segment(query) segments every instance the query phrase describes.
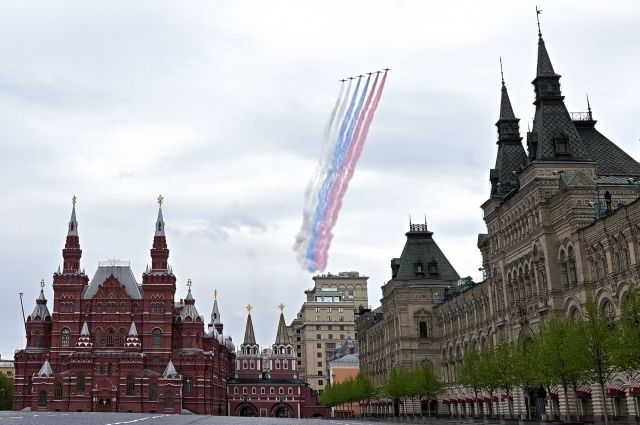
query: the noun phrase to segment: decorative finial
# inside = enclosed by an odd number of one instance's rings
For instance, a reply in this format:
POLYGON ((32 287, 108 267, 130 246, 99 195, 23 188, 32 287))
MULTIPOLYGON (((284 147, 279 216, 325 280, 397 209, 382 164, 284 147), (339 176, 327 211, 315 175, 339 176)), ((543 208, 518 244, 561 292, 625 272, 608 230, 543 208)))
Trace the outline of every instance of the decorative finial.
POLYGON ((74 208, 77 202, 77 196, 74 194, 72 197, 72 204, 74 208))
POLYGON ((588 115, 590 120, 593 120, 592 115, 592 113, 589 100, 588 94, 587 92, 586 97, 588 109, 588 115))
POLYGON ((412 223, 411 216, 409 213, 409 222, 411 228, 412 223))
POLYGON ((189 289, 190 292, 192 284, 192 283, 191 279, 188 279, 187 281, 187 285, 189 289))
POLYGON ((41 288, 41 292, 42 292, 45 285, 45 282, 43 278, 40 283, 41 288))
POLYGON ((425 230, 427 227, 427 217, 425 212, 424 220, 425 230))
POLYGON ((540 23, 539 16, 541 14, 542 10, 538 9, 536 4, 536 15, 538 28, 538 32, 539 38, 542 38, 540 23))
POLYGON ((503 66, 502 61, 500 56, 500 64, 501 80, 503 87, 505 84, 503 70, 503 66))
POLYGON ((247 304, 247 308, 246 306, 249 315, 251 314, 251 310, 254 308, 249 304, 248 306, 247 304))
POLYGON ((217 300, 217 289, 214 289, 214 300, 217 300))
POLYGON ((284 311, 285 306, 281 303, 278 307, 280 309, 281 313, 284 311))
POLYGON ((163 204, 164 198, 162 195, 159 195, 157 199, 160 209, 161 209, 163 204))

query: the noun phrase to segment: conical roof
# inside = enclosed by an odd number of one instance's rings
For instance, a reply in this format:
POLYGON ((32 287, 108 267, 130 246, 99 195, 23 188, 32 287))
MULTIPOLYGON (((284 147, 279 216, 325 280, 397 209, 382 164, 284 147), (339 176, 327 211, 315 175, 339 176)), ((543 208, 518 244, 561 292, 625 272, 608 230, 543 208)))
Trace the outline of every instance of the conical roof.
POLYGON ((69 223, 68 232, 67 236, 78 236, 78 232, 77 229, 78 225, 76 217, 75 204, 75 195, 73 198, 73 204, 71 216, 69 223))
POLYGON ((32 321, 38 318, 42 321, 45 321, 46 319, 51 317, 49 311, 47 307, 47 301, 45 297, 42 288, 40 293, 36 300, 36 305, 33 311, 29 317, 32 321))
POLYGON ((501 97, 500 107, 500 111, 499 120, 509 120, 516 119, 510 100, 506 86, 503 80, 502 82, 501 97))
POLYGON ((166 378, 177 378, 178 374, 173 363, 172 364, 172 360, 170 360, 166 367, 164 372, 163 373, 163 377, 166 378))
POLYGON ((158 212, 158 214, 156 222, 155 232, 155 236, 165 236, 165 224, 163 220, 162 209, 160 205, 158 212))
POLYGON ((49 377, 53 375, 53 372, 49 362, 46 360, 37 374, 38 377, 49 377))
POLYGON ((137 329, 135 324, 136 323, 132 321, 130 327, 129 333, 128 336, 138 336, 137 329))
POLYGON ((85 321, 82 327, 81 331, 80 336, 86 337, 90 336, 87 322, 85 321))
POLYGON ((214 324, 221 324, 221 320, 217 299, 214 299, 213 310, 212 308, 211 319, 211 323, 214 324))
POLYGON ((279 320, 276 338, 275 345, 289 345, 291 344, 287 329, 283 312, 281 312, 279 320))
POLYGON ((557 75, 554 70, 547 51, 545 43, 541 35, 540 34, 538 42, 537 68, 536 76, 555 76, 557 75))
POLYGON ((247 317, 247 319, 244 338, 243 345, 256 345, 256 340, 253 326, 250 312, 247 317))

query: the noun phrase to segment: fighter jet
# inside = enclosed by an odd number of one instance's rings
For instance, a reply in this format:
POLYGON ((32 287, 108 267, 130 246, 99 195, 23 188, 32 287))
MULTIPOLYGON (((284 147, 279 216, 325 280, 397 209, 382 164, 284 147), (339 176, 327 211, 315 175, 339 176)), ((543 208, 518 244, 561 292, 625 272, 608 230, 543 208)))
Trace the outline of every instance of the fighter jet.
POLYGON ((387 72, 392 69, 388 68, 385 68, 384 71, 387 72))
POLYGON ((344 83, 346 80, 347 79, 343 79, 339 80, 340 82, 344 83))

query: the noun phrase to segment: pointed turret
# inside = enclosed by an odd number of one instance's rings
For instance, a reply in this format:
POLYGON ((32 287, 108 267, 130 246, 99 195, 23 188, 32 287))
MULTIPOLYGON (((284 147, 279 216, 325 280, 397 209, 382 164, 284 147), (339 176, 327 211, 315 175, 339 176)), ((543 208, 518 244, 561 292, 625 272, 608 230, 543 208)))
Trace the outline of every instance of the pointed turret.
POLYGON ((521 141, 519 130, 519 119, 515 117, 504 79, 504 74, 502 68, 502 61, 500 60, 502 80, 501 95, 499 118, 496 124, 498 131, 498 149, 495 168, 490 171, 491 191, 491 196, 503 196, 517 188, 517 176, 521 170, 527 164, 527 157, 521 141))
POLYGON ((284 305, 281 304, 280 307, 281 311, 278 326, 276 338, 275 345, 291 345, 290 339, 287 331, 287 327, 285 321, 284 315, 283 313, 284 305))
POLYGON ((211 316, 211 324, 216 330, 219 334, 221 334, 223 330, 223 324, 221 321, 221 317, 217 301, 217 290, 214 290, 214 302, 212 311, 211 316))
POLYGON ((536 96, 534 104, 536 109, 532 132, 527 133, 527 143, 530 160, 559 161, 586 161, 590 159, 587 151, 564 103, 564 97, 561 93, 560 80, 561 76, 554 71, 538 22, 538 50, 536 76, 532 82, 536 96))
POLYGON ((154 235, 153 246, 150 252, 152 260, 151 268, 151 272, 169 272, 168 262, 169 252, 166 241, 165 230, 165 224, 163 220, 162 210, 163 198, 161 194, 158 198, 158 202, 159 206, 157 220, 155 224, 155 231, 154 235))
POLYGON ((141 345, 137 330, 135 323, 132 320, 126 341, 126 348, 129 350, 136 350, 141 348, 141 345))
POLYGON ((76 212, 75 207, 77 198, 73 195, 72 200, 72 212, 68 227, 68 231, 65 244, 63 251, 63 273, 80 273, 80 262, 82 251, 80 248, 78 233, 78 223, 76 217, 76 212))
POLYGON ((179 374, 178 374, 172 361, 173 360, 169 360, 169 362, 166 367, 164 372, 163 373, 163 378, 179 378, 179 374))
POLYGON ((47 300, 45 297, 43 289, 44 287, 44 279, 41 283, 41 290, 39 295, 36 300, 36 305, 33 311, 29 317, 32 322, 37 320, 43 322, 51 320, 51 316, 48 309, 47 304, 47 300))
POLYGON ((250 305, 247 307, 248 313, 243 344, 244 345, 256 345, 256 342, 254 330, 251 317, 251 311, 252 307, 250 305))
POLYGON ((85 321, 81 329, 80 335, 76 344, 77 348, 90 348, 94 345, 91 341, 88 325, 86 321, 85 321))
POLYGON ((192 284, 190 278, 187 283, 188 287, 188 292, 187 296, 184 300, 184 306, 180 313, 180 317, 183 321, 189 317, 192 321, 196 321, 200 317, 198 312, 195 306, 195 300, 191 292, 191 286, 192 284))

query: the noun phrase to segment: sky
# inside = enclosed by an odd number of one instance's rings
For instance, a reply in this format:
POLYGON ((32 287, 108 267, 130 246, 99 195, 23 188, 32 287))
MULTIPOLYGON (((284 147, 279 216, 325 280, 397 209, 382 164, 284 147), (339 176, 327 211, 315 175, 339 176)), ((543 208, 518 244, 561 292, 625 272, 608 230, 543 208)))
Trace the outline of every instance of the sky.
MULTIPOLYGON (((489 170, 495 162, 500 84, 499 56, 514 109, 524 133, 533 116, 533 88, 537 43, 535 3, 528 1, 321 1, 255 1, 223 2, 114 1, 0 2, 0 289, 2 293, 0 353, 6 359, 25 344, 18 292, 24 292, 25 314, 32 312, 42 279, 46 282, 45 295, 52 299, 51 278, 60 263, 74 193, 78 198, 77 211, 83 266, 91 279, 100 261, 112 258, 129 261, 139 281, 149 259, 159 194, 166 198, 163 209, 171 264, 178 279, 176 299, 185 297, 189 278, 198 309, 208 320, 216 288, 225 331, 238 344, 243 338, 247 304, 252 304, 256 338, 264 347, 274 342, 281 302, 288 323, 295 317, 313 283, 311 274, 298 265, 292 246, 301 223, 305 189, 321 153, 322 133, 339 89, 339 78, 392 67, 367 143, 344 201, 329 254, 328 272, 357 271, 369 277, 369 304, 379 306, 382 285, 390 279, 390 258, 401 255, 410 214, 417 223, 426 217, 435 239, 460 275, 480 279, 481 258, 476 247, 477 234, 485 231, 480 205, 489 197, 489 170)), ((570 111, 585 111, 587 92, 599 130, 637 159, 640 153, 638 56, 640 1, 562 1, 538 0, 544 38, 570 111)))

